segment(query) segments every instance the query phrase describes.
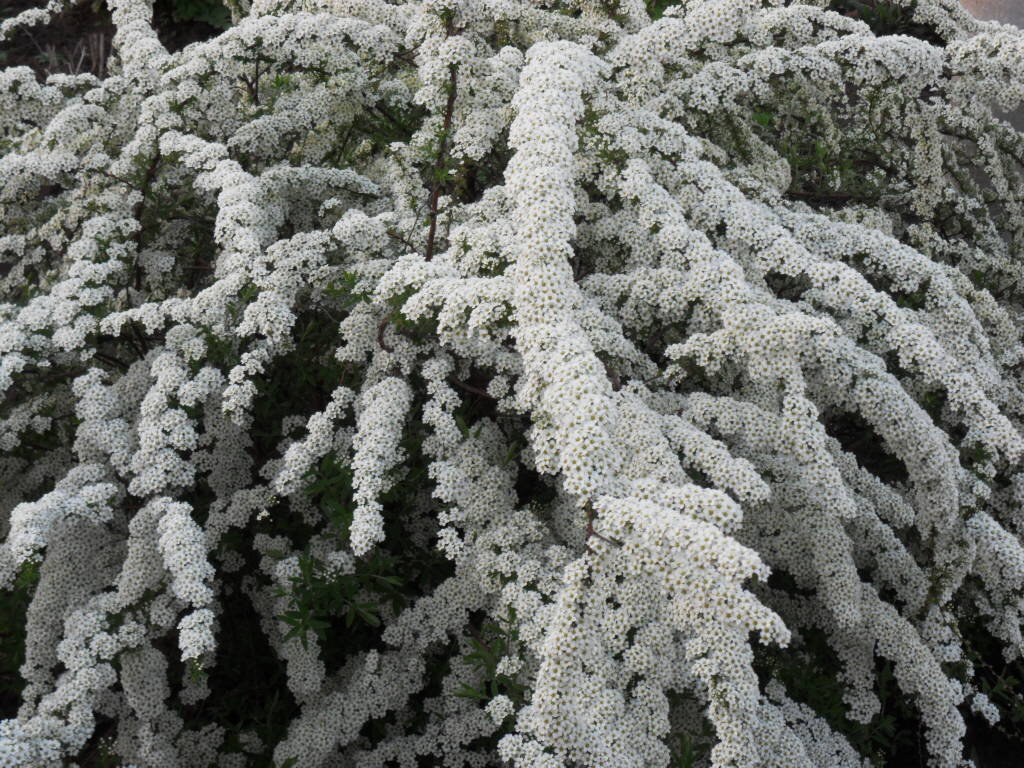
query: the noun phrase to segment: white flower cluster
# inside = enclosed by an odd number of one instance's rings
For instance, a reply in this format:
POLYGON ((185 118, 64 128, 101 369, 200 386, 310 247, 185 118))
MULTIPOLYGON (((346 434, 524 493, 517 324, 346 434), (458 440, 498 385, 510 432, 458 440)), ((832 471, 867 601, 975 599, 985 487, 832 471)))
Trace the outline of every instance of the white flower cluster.
POLYGON ((353 440, 352 468, 355 509, 350 531, 350 540, 354 554, 364 554, 375 544, 384 540, 382 506, 378 497, 391 486, 387 474, 404 460, 406 454, 400 445, 405 419, 411 407, 413 394, 407 383, 391 376, 365 391, 360 403, 360 411, 357 418, 357 431, 353 440))
MULTIPOLYGON (((688 760, 677 747, 713 742, 698 764, 712 768, 863 768, 873 760, 847 726, 867 727, 894 694, 917 710, 929 766, 966 768, 967 718, 1003 728, 1022 699, 997 689, 992 668, 1024 663, 1024 142, 1005 114, 1024 105, 1024 33, 970 18, 956 0, 880 0, 906 34, 884 35, 825 0, 679 0, 654 19, 640 0, 231 0, 231 28, 175 53, 159 42, 150 0, 106 0, 116 29, 108 78, 0 69, 0 586, 25 596, 21 705, 0 721, 0 765, 45 768, 109 758, 139 768, 253 764, 555 768, 660 768, 688 760), (797 681, 826 665, 836 695, 825 712, 797 681)), ((0 22, 0 40, 45 23, 72 3, 56 0, 0 22)))

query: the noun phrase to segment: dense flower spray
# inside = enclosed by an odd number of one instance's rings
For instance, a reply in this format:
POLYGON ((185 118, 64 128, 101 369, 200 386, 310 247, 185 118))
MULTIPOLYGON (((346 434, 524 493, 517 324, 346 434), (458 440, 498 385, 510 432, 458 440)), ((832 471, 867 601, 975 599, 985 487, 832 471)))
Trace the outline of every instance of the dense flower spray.
MULTIPOLYGON (((117 31, 109 78, 0 70, 0 587, 35 579, 25 620, 20 710, 0 725, 0 766, 59 766, 111 756, 126 766, 516 766, 520 768, 665 768, 707 739, 699 764, 722 768, 855 768, 876 757, 854 734, 880 713, 883 674, 921 725, 923 750, 933 768, 963 768, 967 717, 994 725, 1010 712, 986 680, 988 662, 1019 663, 1024 655, 1024 138, 1004 118, 1024 102, 1024 36, 1013 27, 971 19, 954 0, 890 0, 917 34, 882 35, 829 0, 682 0, 666 9, 634 0, 235 0, 226 32, 171 54, 158 40, 149 0, 107 0, 117 31), (827 669, 841 713, 821 711, 794 680, 793 669, 827 669), (258 673, 266 690, 243 697, 233 685, 258 673)), ((43 22, 67 4, 59 0, 3 22, 0 37, 43 22)))

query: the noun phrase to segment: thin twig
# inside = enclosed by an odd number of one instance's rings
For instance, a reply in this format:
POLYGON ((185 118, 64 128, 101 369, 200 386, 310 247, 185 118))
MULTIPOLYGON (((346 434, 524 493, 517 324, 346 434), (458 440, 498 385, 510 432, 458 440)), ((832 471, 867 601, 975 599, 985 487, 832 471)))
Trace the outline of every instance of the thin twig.
POLYGON ((141 358, 144 358, 149 351, 149 345, 135 321, 129 321, 128 324, 137 343, 136 346, 141 358))
POLYGON ((408 247, 411 251, 415 252, 416 250, 415 246, 407 239, 396 233, 394 230, 388 229, 387 234, 394 239, 399 241, 408 247))
POLYGON ((395 55, 393 58, 410 63, 414 63, 415 56, 420 46, 417 44, 411 48, 395 55))
POLYGON ((613 369, 608 361, 603 361, 606 373, 612 385, 613 391, 619 391, 621 387, 621 379, 617 371, 613 369))
POLYGON ((403 124, 394 117, 381 103, 377 103, 368 107, 371 111, 378 112, 386 119, 398 128, 404 128, 403 124))
POLYGON ((431 195, 430 206, 430 224, 426 247, 425 260, 430 261, 434 252, 438 209, 438 203, 442 189, 441 173, 443 173, 446 160, 448 135, 451 128, 452 115, 455 101, 457 78, 457 66, 449 65, 449 79, 448 94, 439 150, 434 170, 434 184, 431 195))
POLYGON ((98 359, 102 361, 115 366, 124 371, 128 370, 128 364, 113 356, 98 351, 94 351, 94 356, 98 359))
POLYGON ((141 263, 139 258, 142 248, 143 231, 142 218, 145 211, 146 197, 156 173, 161 157, 159 149, 154 155, 147 170, 140 189, 142 199, 134 207, 133 216, 139 223, 139 228, 136 238, 136 255, 134 269, 134 285, 136 290, 140 290, 142 277, 141 263))
POLYGON ((385 316, 378 326, 377 341, 379 346, 389 353, 394 351, 392 347, 385 341, 384 334, 389 321, 389 318, 385 316))
POLYGON ((613 538, 604 535, 597 532, 594 527, 594 522, 597 515, 591 504, 588 502, 585 507, 587 514, 586 547, 587 551, 593 553, 593 551, 589 545, 589 541, 592 536, 613 545, 619 546, 623 546, 623 542, 613 538))
POLYGON ((455 376, 452 375, 448 377, 449 382, 468 392, 490 400, 495 400, 495 398, 486 391, 464 382, 455 376))
MULTIPOLYGON (((457 89, 457 74, 458 70, 456 64, 449 64, 449 77, 447 98, 437 159, 435 164, 433 186, 430 202, 430 223, 426 247, 425 260, 430 261, 434 253, 438 210, 438 203, 442 189, 442 175, 445 169, 448 139, 451 128, 452 119, 457 89)), ((446 36, 450 37, 455 31, 450 18, 446 23, 446 36)))

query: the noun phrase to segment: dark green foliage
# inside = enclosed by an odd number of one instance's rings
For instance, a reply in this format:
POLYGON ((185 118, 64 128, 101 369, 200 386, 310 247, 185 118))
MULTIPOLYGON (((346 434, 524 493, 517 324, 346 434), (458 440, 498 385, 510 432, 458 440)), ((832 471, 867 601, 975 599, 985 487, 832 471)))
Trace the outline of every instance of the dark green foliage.
POLYGON ((1002 714, 1001 721, 992 727, 977 716, 968 720, 968 742, 975 744, 980 757, 979 768, 1009 768, 1013 764, 1012 757, 1024 754, 1024 661, 1019 658, 1009 661, 1003 657, 998 646, 984 629, 985 623, 982 617, 975 615, 972 607, 968 606, 963 610, 968 620, 961 622, 967 629, 965 640, 965 651, 976 672, 974 683, 979 690, 989 698, 1002 714))
POLYGON ((648 13, 653 20, 657 20, 663 15, 665 10, 673 5, 677 4, 676 0, 645 0, 646 9, 648 13))
POLYGON ((876 36, 891 35, 904 35, 917 37, 933 44, 942 44, 942 39, 932 27, 915 22, 913 18, 916 2, 905 5, 887 0, 831 0, 829 9, 863 21, 868 25, 876 36))
POLYGON ((879 478, 889 483, 898 484, 904 483, 908 480, 909 474, 903 462, 885 449, 881 441, 868 422, 859 415, 846 412, 822 417, 828 435, 839 441, 843 448, 854 455, 860 465, 879 478))
MULTIPOLYGON (((809 104, 798 114, 770 105, 755 106, 750 114, 751 127, 758 138, 772 146, 787 163, 792 174, 787 196, 805 201, 812 205, 833 207, 854 202, 874 203, 886 192, 890 175, 882 158, 884 152, 877 129, 865 125, 845 132, 841 143, 824 139, 834 128, 829 117, 817 107, 809 104)), ((876 95, 865 90, 855 97, 861 114, 872 114, 876 95)))
POLYGON ((297 636, 306 647, 309 632, 316 634, 321 642, 325 642, 333 619, 343 619, 345 629, 351 629, 356 622, 366 626, 377 627, 381 624, 379 607, 382 602, 389 602, 396 612, 405 604, 402 581, 396 574, 396 559, 376 551, 366 560, 358 560, 354 573, 336 574, 325 563, 310 555, 304 554, 299 556, 300 575, 292 578, 290 590, 280 589, 277 596, 289 596, 292 607, 280 617, 290 627, 284 639, 297 636))
MULTIPOLYGON (((868 758, 875 768, 898 766, 905 768, 924 768, 924 754, 919 750, 920 720, 914 705, 900 691, 895 681, 891 662, 877 657, 875 693, 881 703, 881 709, 867 724, 849 720, 843 698, 843 686, 836 673, 841 667, 824 634, 816 629, 802 632, 798 653, 781 652, 776 648, 757 646, 755 650, 755 665, 764 685, 772 675, 786 687, 787 695, 795 701, 809 706, 836 731, 846 737, 859 754, 868 758)), ((785 573, 773 574, 771 579, 777 583, 788 578, 785 573)))
POLYGON ((22 689, 24 684, 19 671, 25 657, 25 625, 26 611, 38 578, 38 566, 31 564, 22 568, 13 589, 0 596, 0 718, 8 718, 16 715, 22 689))
POLYGON ((171 0, 171 18, 175 23, 188 22, 199 22, 218 29, 225 29, 230 26, 231 20, 230 13, 221 0, 171 0))
POLYGON ((479 672, 482 681, 476 686, 466 684, 457 692, 458 696, 477 700, 484 704, 496 696, 505 695, 519 707, 525 702, 526 688, 516 677, 497 672, 497 665, 503 656, 518 656, 519 641, 515 610, 510 607, 506 618, 498 622, 487 619, 468 641, 472 651, 461 658, 479 672))
POLYGON ((682 732, 671 735, 668 741, 671 756, 668 768, 696 768, 701 761, 708 756, 715 741, 714 731, 710 724, 705 720, 703 724, 704 729, 698 738, 682 732))
MULTIPOLYGON (((181 711, 187 726, 200 727, 211 722, 224 728, 226 751, 243 751, 238 739, 241 733, 251 730, 266 744, 274 745, 285 737, 288 725, 298 712, 298 707, 287 685, 286 668, 271 648, 261 627, 259 617, 246 597, 240 593, 241 579, 235 578, 234 597, 222 601, 223 611, 216 660, 197 674, 207 676, 207 682, 212 692, 211 696, 181 711)), ((246 764, 254 768, 276 768, 267 752, 261 755, 247 755, 246 764)), ((166 654, 171 661, 171 680, 187 672, 172 648, 166 654)))

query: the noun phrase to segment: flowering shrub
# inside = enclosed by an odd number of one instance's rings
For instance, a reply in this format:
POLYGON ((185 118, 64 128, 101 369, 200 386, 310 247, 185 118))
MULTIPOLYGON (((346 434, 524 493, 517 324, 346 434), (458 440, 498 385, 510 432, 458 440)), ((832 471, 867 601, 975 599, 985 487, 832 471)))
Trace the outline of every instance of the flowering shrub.
MULTIPOLYGON (((1006 736, 1020 728, 1024 598, 1024 138, 1004 118, 1024 100, 1024 38, 1016 28, 971 19, 954 0, 855 3, 820 0, 686 0, 668 7, 631 0, 422 0, 234 0, 224 33, 170 54, 153 31, 149 0, 108 0, 117 30, 109 77, 52 74, 43 84, 25 67, 0 71, 0 538, 0 579, 19 628, 19 704, 0 725, 0 765, 246 766, 813 767, 880 765, 893 751, 877 737, 908 726, 934 768, 969 766, 967 727, 1006 736)), ((58 0, 3 22, 0 34, 43 22, 65 5, 58 0)))

